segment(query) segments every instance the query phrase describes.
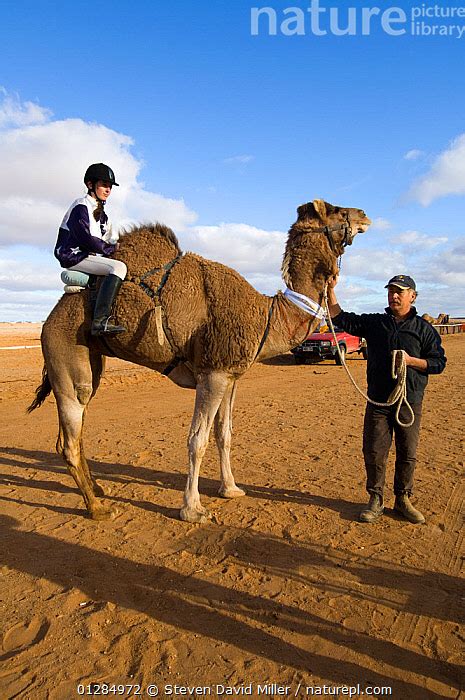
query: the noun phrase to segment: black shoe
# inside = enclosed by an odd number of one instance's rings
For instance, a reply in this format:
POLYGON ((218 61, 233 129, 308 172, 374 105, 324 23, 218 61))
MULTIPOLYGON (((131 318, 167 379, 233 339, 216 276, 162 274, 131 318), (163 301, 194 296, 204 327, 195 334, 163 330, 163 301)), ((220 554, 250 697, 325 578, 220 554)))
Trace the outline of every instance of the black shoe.
POLYGON ((110 323, 112 312, 112 307, 122 283, 122 281, 118 276, 110 274, 104 277, 100 285, 95 306, 93 322, 91 328, 91 335, 96 336, 107 334, 118 334, 126 331, 126 328, 110 323))
POLYGON ((380 495, 376 494, 372 494, 366 507, 360 512, 359 519, 360 522, 369 523, 373 523, 384 513, 383 499, 380 495))
POLYGON ((414 508, 410 501, 408 494, 402 494, 396 496, 395 501, 394 510, 405 518, 410 522, 414 524, 421 524, 425 523, 425 518, 422 513, 418 510, 414 508))

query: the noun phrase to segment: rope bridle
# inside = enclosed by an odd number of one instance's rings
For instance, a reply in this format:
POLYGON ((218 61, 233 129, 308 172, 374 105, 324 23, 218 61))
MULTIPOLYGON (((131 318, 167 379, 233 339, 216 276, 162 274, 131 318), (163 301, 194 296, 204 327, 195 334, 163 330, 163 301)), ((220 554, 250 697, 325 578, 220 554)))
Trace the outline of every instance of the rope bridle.
POLYGON ((348 212, 345 212, 345 222, 339 225, 331 226, 326 226, 320 229, 316 229, 316 232, 323 232, 327 238, 330 249, 336 257, 340 257, 341 253, 337 249, 332 234, 337 231, 344 230, 344 236, 340 245, 344 248, 348 245, 352 244, 354 237, 353 231, 348 212))

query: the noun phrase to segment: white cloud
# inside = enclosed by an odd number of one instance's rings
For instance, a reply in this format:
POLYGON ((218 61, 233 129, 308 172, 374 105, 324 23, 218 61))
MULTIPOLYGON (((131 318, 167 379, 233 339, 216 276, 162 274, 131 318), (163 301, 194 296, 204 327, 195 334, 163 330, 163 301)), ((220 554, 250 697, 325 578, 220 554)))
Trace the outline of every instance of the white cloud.
POLYGON ((114 189, 107 208, 116 226, 143 221, 161 221, 181 232, 198 217, 181 199, 168 198, 147 189, 138 179, 143 163, 131 153, 132 139, 101 124, 88 123, 80 119, 53 120, 51 111, 31 102, 21 103, 18 97, 10 95, 0 87, 0 162, 9 166, 0 169, 0 287, 1 291, 0 319, 16 320, 21 317, 31 320, 44 319, 61 292, 60 269, 52 254, 61 218, 72 201, 85 193, 83 175, 89 163, 102 161, 111 164, 122 186, 114 189))
POLYGON ((352 251, 342 258, 342 270, 344 275, 347 274, 366 280, 374 280, 386 283, 386 280, 395 275, 404 272, 407 268, 407 263, 405 255, 400 250, 388 249, 366 249, 358 252, 352 251))
POLYGON ((278 267, 276 274, 256 273, 249 273, 246 277, 248 282, 256 289, 260 292, 267 295, 274 295, 279 290, 284 290, 286 285, 283 281, 278 267))
POLYGON ((254 156, 253 155, 245 154, 241 154, 243 155, 239 155, 231 157, 226 158, 222 161, 226 164, 246 164, 254 160, 254 156))
POLYGON ((448 238, 444 236, 432 236, 413 230, 408 230, 392 237, 392 241, 401 245, 408 249, 408 251, 412 253, 417 252, 426 252, 439 245, 447 244, 448 238))
POLYGON ((58 226, 64 213, 63 207, 43 199, 34 199, 30 197, 12 196, 0 197, 0 246, 7 246, 19 243, 46 246, 51 249, 53 248, 58 230, 58 226))
POLYGON ((457 286, 462 288, 459 298, 461 298, 462 307, 462 311, 465 311, 465 294, 463 293, 465 286, 465 241, 463 240, 445 251, 434 260, 431 264, 431 272, 435 279, 439 282, 454 288, 454 297, 457 298, 457 286))
POLYGON ((182 245, 210 259, 216 260, 232 267, 244 275, 274 274, 279 273, 287 235, 282 232, 263 230, 247 224, 222 223, 217 226, 194 226, 181 239, 182 245))
POLYGON ((416 254, 410 257, 401 253, 386 250, 380 251, 365 250, 355 255, 349 254, 343 260, 340 280, 336 290, 342 309, 359 313, 382 312, 387 302, 385 284, 390 277, 401 272, 407 273, 413 276, 417 284, 419 295, 416 305, 419 313, 428 313, 435 316, 442 312, 448 313, 453 317, 465 317, 465 243, 460 243, 436 255, 428 255, 421 257, 416 254))
POLYGON ((384 288, 384 279, 377 282, 371 285, 364 282, 354 282, 351 278, 347 277, 342 274, 337 286, 336 291, 341 307, 346 311, 358 313, 375 313, 382 312, 386 305, 386 291, 384 288))
POLYGON ((457 137, 444 152, 435 159, 429 172, 414 183, 408 193, 408 197, 419 202, 424 206, 429 206, 435 199, 449 195, 465 195, 465 133, 457 137))
POLYGON ((441 312, 448 313, 452 316, 465 316, 465 241, 462 240, 449 245, 445 244, 432 250, 424 249, 424 255, 414 249, 409 250, 408 265, 402 269, 413 276, 416 282, 419 293, 418 301, 416 305, 420 314, 426 312, 436 317, 441 312))
POLYGON ((60 280, 60 267, 52 256, 36 248, 14 246, 4 249, 0 262, 0 288, 2 292, 9 291, 13 292, 24 291, 28 292, 36 290, 47 291, 62 291, 63 286, 60 280))
POLYGON ((3 100, 0 106, 0 129, 10 126, 16 127, 42 123, 48 120, 52 115, 51 111, 32 102, 28 102, 21 103, 17 95, 11 95, 2 87, 0 87, 0 96, 3 96, 3 100))
POLYGON ((53 248, 61 218, 73 199, 85 193, 83 174, 90 163, 102 161, 111 164, 122 186, 114 189, 108 206, 109 214, 116 224, 125 224, 135 221, 162 221, 168 225, 181 230, 196 220, 196 214, 188 208, 182 199, 166 198, 160 194, 148 191, 137 179, 143 164, 131 154, 132 139, 128 136, 114 131, 102 125, 84 122, 80 119, 48 120, 50 113, 27 103, 23 105, 15 102, 5 93, 0 113, 9 117, 11 122, 29 124, 0 130, 0 162, 9 164, 0 171, 0 245, 24 243, 53 248))
POLYGON ((61 292, 53 293, 44 293, 39 291, 18 293, 9 291, 5 292, 1 291, 2 299, 0 306, 0 322, 15 322, 22 321, 35 322, 44 321, 61 296, 61 292))
POLYGON ((404 154, 404 159, 407 160, 416 160, 420 158, 424 155, 424 151, 417 149, 413 149, 404 154))
POLYGON ((384 231, 390 229, 392 225, 391 225, 390 221, 382 217, 378 217, 373 220, 369 230, 377 230, 384 231))

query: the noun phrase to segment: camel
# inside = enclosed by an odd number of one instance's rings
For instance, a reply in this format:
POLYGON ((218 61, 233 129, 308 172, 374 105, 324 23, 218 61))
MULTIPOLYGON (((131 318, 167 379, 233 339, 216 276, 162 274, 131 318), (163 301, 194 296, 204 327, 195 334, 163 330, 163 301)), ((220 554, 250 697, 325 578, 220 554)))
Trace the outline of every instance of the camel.
POLYGON ((437 318, 433 317, 426 313, 425 312, 422 316, 423 319, 427 321, 431 324, 436 325, 446 324, 449 323, 449 315, 445 313, 441 313, 437 318))
POLYGON ((112 518, 116 512, 90 471, 84 452, 82 438, 84 420, 90 401, 97 391, 106 355, 113 355, 163 373, 179 386, 196 390, 195 406, 188 439, 188 475, 180 518, 191 523, 205 522, 208 515, 200 500, 198 481, 201 464, 213 425, 219 455, 221 480, 219 494, 227 499, 244 496, 246 491, 236 485, 230 463, 232 416, 237 381, 253 363, 281 354, 300 344, 321 320, 323 296, 328 279, 337 272, 337 261, 357 233, 365 231, 372 222, 361 209, 336 207, 319 199, 298 207, 296 221, 289 230, 281 272, 288 289, 271 297, 259 293, 233 269, 191 253, 182 254, 176 237, 170 229, 160 224, 135 226, 122 237, 117 257, 127 263, 128 276, 119 293, 114 310, 116 321, 126 327, 127 333, 98 339, 90 335, 91 308, 88 290, 62 296, 43 325, 41 340, 44 359, 43 378, 28 412, 40 406, 52 390, 55 397, 59 419, 59 431, 56 448, 63 458, 82 495, 89 516, 97 521, 112 518))

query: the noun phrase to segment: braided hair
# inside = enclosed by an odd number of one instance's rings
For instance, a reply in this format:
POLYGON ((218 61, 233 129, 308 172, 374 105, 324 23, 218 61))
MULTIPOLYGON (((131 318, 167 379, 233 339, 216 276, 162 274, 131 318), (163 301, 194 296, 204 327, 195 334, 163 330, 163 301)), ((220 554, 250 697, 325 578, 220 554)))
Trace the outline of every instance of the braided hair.
POLYGON ((104 204, 105 204, 102 200, 98 199, 97 200, 97 206, 93 212, 93 215, 96 222, 100 222, 101 220, 102 215, 104 212, 104 204))
MULTIPOLYGON (((104 212, 104 208, 105 202, 96 197, 97 205, 93 212, 93 216, 96 222, 100 222, 104 212)), ((97 181, 91 181, 92 188, 88 188, 88 195, 96 194, 94 188, 97 181)))

